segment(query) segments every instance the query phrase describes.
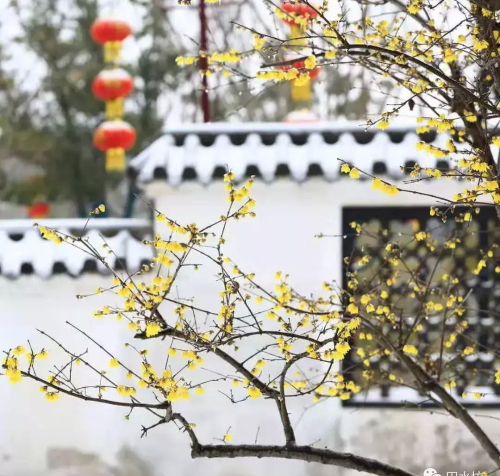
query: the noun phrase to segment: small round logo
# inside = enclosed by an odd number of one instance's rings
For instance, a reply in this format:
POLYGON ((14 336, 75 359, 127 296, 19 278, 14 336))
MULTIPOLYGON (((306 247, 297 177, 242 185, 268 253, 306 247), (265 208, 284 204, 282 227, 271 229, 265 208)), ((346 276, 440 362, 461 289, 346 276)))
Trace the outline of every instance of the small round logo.
POLYGON ((423 472, 423 476, 440 476, 434 468, 428 468, 423 472))

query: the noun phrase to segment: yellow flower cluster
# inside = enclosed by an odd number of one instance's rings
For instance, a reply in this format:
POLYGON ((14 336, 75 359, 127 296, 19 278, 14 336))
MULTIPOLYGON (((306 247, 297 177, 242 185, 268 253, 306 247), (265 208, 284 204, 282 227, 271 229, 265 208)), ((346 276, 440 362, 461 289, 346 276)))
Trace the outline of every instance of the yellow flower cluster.
POLYGON ((61 244, 63 242, 63 238, 59 235, 58 234, 56 230, 48 228, 44 226, 40 226, 39 229, 40 232, 42 237, 48 240, 52 240, 53 241, 57 244, 61 244))
POLYGON ((175 61, 176 61, 176 64, 180 66, 185 65, 191 65, 197 62, 198 62, 199 58, 196 56, 188 56, 184 57, 182 56, 178 56, 175 61))
POLYGON ((418 349, 413 345, 405 345, 403 348, 403 352, 410 355, 417 355, 418 353, 418 349))
MULTIPOLYGON (((438 118, 433 118, 427 119, 427 126, 434 128, 437 128, 437 133, 442 133, 453 129, 453 120, 447 119, 445 115, 441 114, 438 118)), ((425 120, 422 116, 417 119, 417 123, 421 123, 425 120)))
POLYGON ((152 337, 157 335, 161 332, 162 328, 161 327, 158 323, 154 322, 148 322, 146 325, 146 336, 148 337, 152 337))
POLYGON ((186 243, 182 243, 173 241, 164 241, 160 239, 155 239, 154 244, 155 248, 158 249, 163 249, 176 253, 182 253, 188 251, 189 247, 186 243))
POLYGON ((189 392, 187 388, 182 386, 183 387, 175 387, 170 391, 168 392, 167 396, 167 400, 172 402, 175 401, 182 400, 186 400, 190 398, 189 392))
POLYGON ((13 357, 5 357, 2 362, 2 366, 5 370, 5 375, 9 378, 9 382, 13 384, 20 382, 22 379, 22 375, 20 370, 18 367, 18 360, 15 356, 13 357))
POLYGON ((230 52, 218 53, 217 52, 212 54, 208 59, 209 63, 215 63, 213 62, 222 63, 236 63, 241 61, 241 56, 237 53, 236 49, 231 49, 230 52))
POLYGON ((255 399, 259 398, 262 394, 260 390, 256 387, 252 386, 247 387, 248 395, 249 395, 251 399, 255 399))
POLYGON ((290 342, 286 342, 284 338, 280 336, 276 339, 276 343, 277 343, 282 353, 285 354, 291 351, 292 347, 291 343, 290 342))
POLYGON ((258 51, 262 50, 266 41, 265 38, 259 35, 255 34, 254 37, 254 49, 258 51))
POLYGON ((336 360, 343 360, 349 351, 351 347, 347 341, 341 341, 335 346, 334 351, 332 355, 332 358, 336 360))
MULTIPOLYGON (((229 172, 224 175, 224 181, 226 184, 225 188, 229 193, 226 199, 230 202, 236 202, 240 201, 249 196, 250 190, 254 183, 254 177, 252 177, 246 181, 244 185, 240 189, 235 188, 234 180, 235 178, 234 172, 229 172)), ((239 212, 243 215, 249 212, 248 208, 253 206, 255 202, 250 199, 247 203, 239 212)))
POLYGON ((271 80, 276 82, 285 81, 294 81, 297 86, 303 85, 310 81, 309 71, 304 72, 300 71, 296 68, 292 68, 285 71, 281 70, 277 70, 261 71, 257 72, 257 79, 264 80, 271 80))
POLYGON ((422 141, 416 144, 416 150, 419 151, 424 151, 433 155, 437 158, 441 158, 446 157, 449 155, 450 151, 439 148, 430 144, 426 143, 422 141))
POLYGON ((59 392, 46 392, 45 395, 46 400, 53 402, 59 400, 59 392))
POLYGON ((100 205, 92 211, 91 210, 90 215, 99 215, 100 213, 104 213, 106 210, 106 208, 104 204, 102 204, 100 205))
POLYGON ((354 167, 352 167, 347 164, 343 164, 340 169, 341 173, 349 174, 350 178, 357 179, 360 177, 360 173, 358 169, 354 167))
POLYGON ((391 196, 395 196, 399 193, 399 189, 394 185, 389 184, 380 180, 381 179, 375 178, 372 182, 372 188, 375 190, 379 190, 391 196))
POLYGON ((168 268, 170 268, 174 262, 172 259, 165 254, 163 253, 159 253, 153 260, 164 266, 168 268))
POLYGON ((120 395, 130 397, 135 395, 136 394, 136 390, 135 388, 122 385, 118 385, 116 388, 116 390, 120 395))

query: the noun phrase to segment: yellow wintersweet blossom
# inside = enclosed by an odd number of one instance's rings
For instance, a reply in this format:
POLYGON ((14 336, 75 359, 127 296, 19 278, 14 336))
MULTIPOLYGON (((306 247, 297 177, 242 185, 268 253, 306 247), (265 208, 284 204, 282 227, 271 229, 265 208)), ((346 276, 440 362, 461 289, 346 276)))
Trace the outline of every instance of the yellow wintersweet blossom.
POLYGON ((186 387, 182 387, 178 389, 179 398, 182 400, 188 400, 190 397, 188 390, 186 387))
POLYGON ((480 40, 476 39, 473 46, 474 51, 481 51, 488 48, 489 46, 489 44, 487 40, 480 40))
POLYGON ((174 261, 164 253, 159 253, 153 260, 168 268, 172 265, 174 261))
POLYGON ((120 366, 119 362, 116 358, 112 358, 114 359, 111 359, 109 365, 112 368, 116 368, 120 366))
POLYGON ((465 118, 467 121, 472 123, 477 122, 477 116, 473 113, 469 111, 465 110, 464 110, 463 114, 465 118))
POLYGON ((382 190, 382 188, 384 184, 380 179, 376 178, 372 180, 372 188, 375 190, 382 190))
POLYGON ((249 395, 251 399, 255 399, 260 397, 262 394, 260 390, 257 387, 251 386, 247 389, 249 395))
POLYGON ((198 57, 194 56, 185 56, 187 57, 178 56, 175 60, 177 65, 181 66, 184 65, 191 65, 198 61, 198 57))
POLYGON ((389 128, 390 124, 387 118, 386 119, 385 117, 378 122, 377 123, 377 128, 381 130, 385 130, 385 129, 389 128))
POLYGON ((354 303, 350 303, 345 310, 351 314, 356 314, 359 312, 359 308, 354 303))
POLYGON ((7 368, 5 371, 5 375, 10 378, 9 379, 9 383, 10 383, 14 384, 20 382, 22 379, 22 374, 20 370, 16 368, 7 368))
POLYGON ((334 352, 334 358, 340 360, 342 360, 348 352, 350 350, 350 346, 348 342, 344 341, 343 342, 339 342, 335 347, 334 352))
POLYGON ((120 395, 125 396, 133 396, 137 393, 136 392, 135 388, 122 385, 118 385, 116 388, 117 391, 120 395))
POLYGON ((422 2, 418 1, 419 0, 414 0, 409 4, 407 8, 409 13, 413 15, 415 15, 419 13, 422 7, 422 2))
POLYGON ((394 196, 399 193, 399 189, 394 185, 392 185, 384 183, 381 189, 383 192, 391 196, 394 196))
POLYGON ((262 50, 263 47, 265 43, 265 38, 259 35, 255 34, 254 37, 254 49, 258 51, 262 50))
POLYGON ((12 353, 16 356, 19 356, 25 352, 25 348, 21 345, 13 349, 12 353))
POLYGON ((477 275, 480 274, 481 270, 486 267, 486 261, 483 259, 479 261, 473 273, 477 275))
POLYGON ((410 355, 417 355, 418 353, 418 349, 413 345, 405 345, 403 348, 403 352, 410 355))
POLYGON ((192 360, 196 359, 196 355, 194 351, 190 350, 188 351, 184 351, 182 355, 182 357, 188 359, 192 360))
POLYGON ((45 394, 45 398, 49 401, 53 402, 59 400, 59 392, 48 392, 45 394))
POLYGON ((449 390, 450 390, 455 387, 456 387, 456 382, 453 380, 450 381, 446 383, 445 384, 445 388, 449 390))
POLYGON ((360 177, 360 174, 358 169, 354 168, 352 168, 349 173, 350 178, 357 179, 360 177))
POLYGON ((162 330, 161 326, 157 323, 155 322, 151 322, 146 325, 146 336, 148 337, 152 337, 159 334, 162 330))
POLYGON ((306 68, 310 70, 315 68, 317 64, 315 55, 311 55, 305 60, 304 64, 306 68))
POLYGON ((462 355, 465 356, 470 355, 474 353, 475 351, 474 347, 470 346, 468 346, 463 350, 462 355))
POLYGON ((221 63, 236 63, 242 60, 241 56, 237 53, 236 49, 232 48, 229 52, 221 52, 223 53, 218 52, 212 53, 208 60, 210 63, 216 62, 221 63))

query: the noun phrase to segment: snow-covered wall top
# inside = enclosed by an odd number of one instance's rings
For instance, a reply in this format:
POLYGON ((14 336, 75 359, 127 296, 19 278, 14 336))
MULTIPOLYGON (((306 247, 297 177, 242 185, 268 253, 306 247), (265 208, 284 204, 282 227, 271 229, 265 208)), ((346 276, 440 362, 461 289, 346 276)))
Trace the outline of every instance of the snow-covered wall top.
POLYGON ((47 278, 56 273, 65 272, 73 276, 77 276, 86 271, 106 272, 106 267, 91 255, 66 242, 59 245, 42 237, 40 231, 34 227, 34 223, 74 236, 79 236, 85 227, 84 235, 99 253, 105 256, 107 262, 112 268, 119 267, 126 268, 130 273, 139 270, 143 262, 151 262, 153 250, 140 242, 151 237, 152 223, 147 219, 100 219, 90 220, 86 226, 87 219, 20 220, 0 220, 0 274, 8 278, 16 278, 23 274, 34 274, 41 278, 47 278), (105 242, 114 253, 107 255, 102 246, 105 242))
POLYGON ((146 183, 155 180, 165 180, 172 186, 178 185, 184 180, 196 180, 204 184, 222 176, 229 167, 239 180, 253 174, 269 182, 278 176, 289 177, 296 181, 301 181, 311 176, 321 176, 328 180, 336 180, 339 176, 341 163, 338 159, 344 160, 367 172, 401 177, 400 167, 416 161, 423 167, 447 166, 447 161, 438 161, 428 153, 416 150, 417 143, 423 140, 444 149, 447 136, 443 134, 428 133, 420 136, 415 133, 415 123, 401 122, 382 132, 374 127, 367 129, 356 122, 348 122, 288 123, 246 123, 242 124, 222 123, 188 125, 166 129, 163 136, 130 161, 130 171, 137 175, 139 183, 146 183))

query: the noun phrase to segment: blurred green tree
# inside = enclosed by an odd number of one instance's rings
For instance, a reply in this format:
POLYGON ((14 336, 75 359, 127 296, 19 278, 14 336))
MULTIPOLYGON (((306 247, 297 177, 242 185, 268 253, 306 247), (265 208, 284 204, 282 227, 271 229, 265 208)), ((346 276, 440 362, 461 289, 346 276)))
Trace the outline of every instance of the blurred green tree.
MULTIPOLYGON (((104 105, 93 97, 91 90, 92 79, 103 68, 102 48, 91 40, 89 32, 90 26, 99 15, 99 2, 95 0, 73 0, 62 2, 55 0, 25 0, 22 6, 15 0, 12 5, 22 28, 19 36, 14 40, 32 53, 43 63, 44 73, 38 90, 33 95, 24 89, 22 81, 2 68, 2 59, 7 60, 6 55, 0 56, 0 126, 3 130, 2 157, 16 156, 31 164, 41 165, 45 172, 45 187, 40 187, 40 180, 27 180, 20 185, 10 184, 4 176, 3 197, 28 203, 42 194, 48 199, 69 200, 73 202, 80 216, 87 216, 89 204, 104 201, 106 189, 112 189, 123 180, 123 176, 112 176, 105 174, 103 154, 92 147, 92 138, 95 128, 104 118, 104 105)), ((166 91, 173 92, 190 80, 196 71, 182 70, 176 66, 175 58, 183 52, 182 45, 175 41, 175 33, 162 8, 162 2, 154 1, 142 6, 142 28, 134 35, 140 50, 138 61, 127 63, 125 57, 123 66, 137 79, 134 93, 127 102, 125 119, 137 128, 138 141, 131 155, 146 146, 159 136, 165 119, 159 108, 159 100, 166 91)))

